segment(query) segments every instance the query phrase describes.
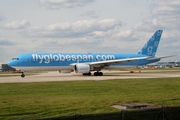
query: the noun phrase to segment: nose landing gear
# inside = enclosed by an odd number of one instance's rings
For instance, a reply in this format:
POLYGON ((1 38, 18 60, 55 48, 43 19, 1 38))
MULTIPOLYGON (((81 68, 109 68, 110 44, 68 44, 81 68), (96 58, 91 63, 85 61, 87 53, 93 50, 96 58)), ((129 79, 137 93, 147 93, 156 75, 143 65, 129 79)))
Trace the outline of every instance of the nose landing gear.
POLYGON ((24 72, 22 72, 21 77, 24 78, 25 76, 24 72))
POLYGON ((18 72, 21 73, 21 77, 24 78, 25 76, 24 71, 23 72, 22 70, 18 72))

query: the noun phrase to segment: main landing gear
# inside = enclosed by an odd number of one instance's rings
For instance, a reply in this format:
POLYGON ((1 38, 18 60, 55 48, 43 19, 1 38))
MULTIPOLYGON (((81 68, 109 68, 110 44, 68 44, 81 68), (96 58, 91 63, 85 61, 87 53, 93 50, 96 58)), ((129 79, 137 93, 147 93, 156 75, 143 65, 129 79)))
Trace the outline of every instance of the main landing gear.
POLYGON ((90 76, 91 74, 91 72, 87 73, 83 73, 84 76, 90 76))
MULTIPOLYGON (((103 73, 98 71, 96 72, 94 72, 94 76, 103 76, 103 73)), ((83 73, 84 76, 91 76, 91 72, 87 73, 83 73)))
POLYGON ((103 73, 98 71, 96 72, 94 72, 94 76, 103 76, 103 73))

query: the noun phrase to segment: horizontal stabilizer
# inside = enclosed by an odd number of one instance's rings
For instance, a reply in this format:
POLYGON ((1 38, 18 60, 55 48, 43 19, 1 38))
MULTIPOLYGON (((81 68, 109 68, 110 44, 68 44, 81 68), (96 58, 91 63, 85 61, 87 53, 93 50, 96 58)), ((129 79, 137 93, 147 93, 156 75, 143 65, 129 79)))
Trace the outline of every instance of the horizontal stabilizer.
POLYGON ((165 58, 173 57, 177 55, 170 55, 172 56, 167 56, 157 57, 153 58, 155 57, 150 57, 145 60, 157 60, 165 58))

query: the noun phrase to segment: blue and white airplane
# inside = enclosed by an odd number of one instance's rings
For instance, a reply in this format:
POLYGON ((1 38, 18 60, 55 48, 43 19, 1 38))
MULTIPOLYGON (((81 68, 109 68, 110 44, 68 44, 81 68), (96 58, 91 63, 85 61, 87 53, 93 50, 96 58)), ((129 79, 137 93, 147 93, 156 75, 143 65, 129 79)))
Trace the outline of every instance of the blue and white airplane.
POLYGON ((101 76, 104 74, 100 71, 103 69, 119 69, 123 67, 138 66, 145 65, 159 61, 163 58, 172 57, 172 56, 155 57, 155 54, 157 50, 163 30, 157 30, 145 45, 140 49, 138 53, 134 54, 93 54, 87 53, 89 54, 77 53, 35 53, 21 54, 17 56, 16 55, 13 59, 8 62, 8 65, 18 70, 21 70, 21 77, 25 77, 24 71, 29 70, 57 70, 62 73, 68 73, 72 72, 81 73, 84 75, 91 75, 91 71, 95 71, 94 74, 96 76, 101 76))

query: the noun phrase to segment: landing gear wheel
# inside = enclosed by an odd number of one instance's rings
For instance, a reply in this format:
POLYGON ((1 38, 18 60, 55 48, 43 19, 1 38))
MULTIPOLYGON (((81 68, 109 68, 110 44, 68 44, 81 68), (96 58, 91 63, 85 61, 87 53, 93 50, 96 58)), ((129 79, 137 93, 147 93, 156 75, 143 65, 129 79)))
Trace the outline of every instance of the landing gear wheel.
POLYGON ((94 76, 103 76, 103 73, 101 72, 94 72, 94 76))
POLYGON ((22 72, 21 77, 24 78, 25 76, 24 72, 23 74, 22 72))
POLYGON ((83 73, 84 76, 90 76, 91 74, 91 72, 87 73, 83 73))

